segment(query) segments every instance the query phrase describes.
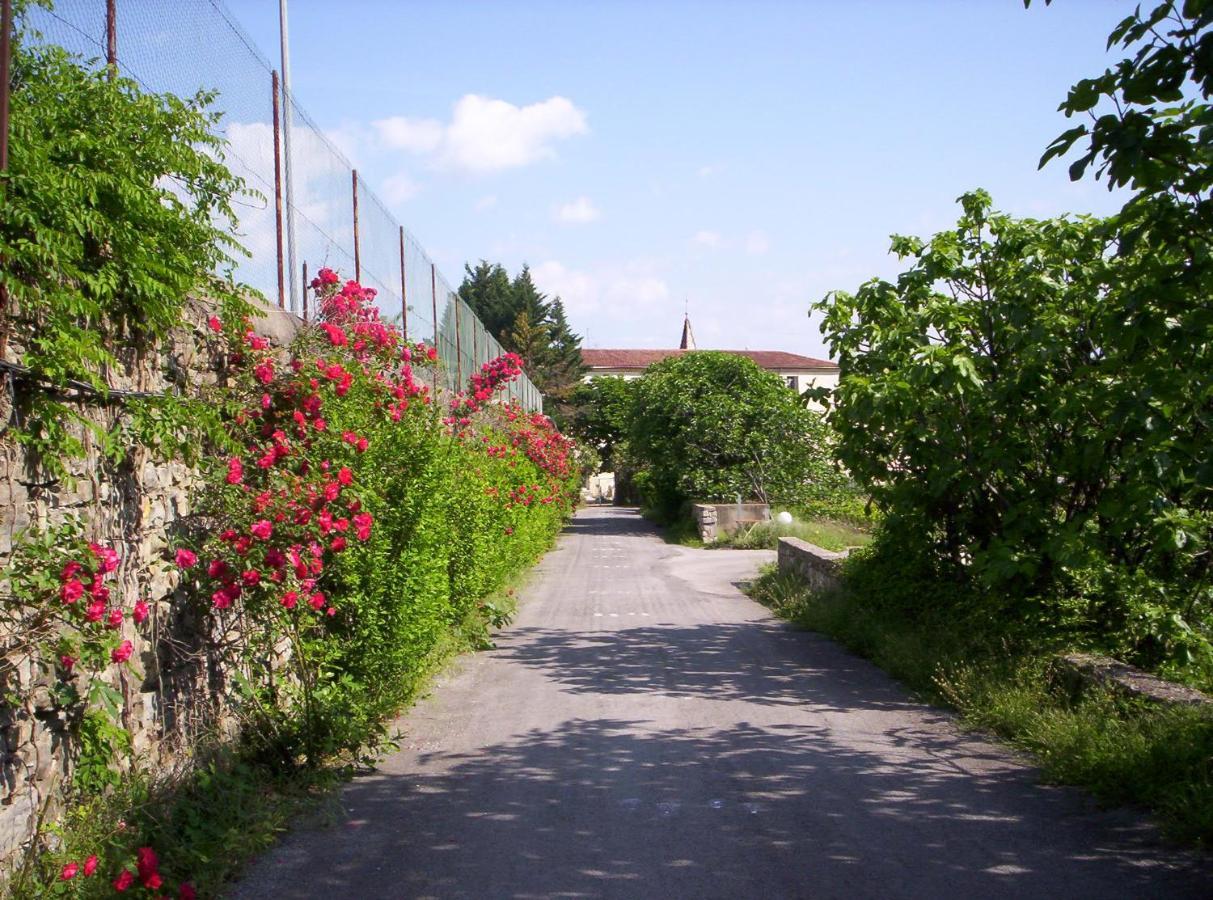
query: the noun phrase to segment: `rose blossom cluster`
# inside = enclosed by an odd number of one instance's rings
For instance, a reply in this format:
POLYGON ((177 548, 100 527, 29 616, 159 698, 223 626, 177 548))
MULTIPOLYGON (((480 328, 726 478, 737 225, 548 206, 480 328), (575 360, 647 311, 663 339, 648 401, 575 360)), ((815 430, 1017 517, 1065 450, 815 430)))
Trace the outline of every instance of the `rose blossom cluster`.
MULTIPOLYGON (((470 376, 467 393, 457 394, 452 400, 450 406, 453 415, 466 417, 476 412, 498 392, 511 382, 517 379, 523 372, 522 359, 518 354, 511 352, 501 355, 483 364, 480 372, 470 376)), ((466 421, 459 420, 461 425, 467 425, 466 421)))
MULTIPOLYGON (((115 631, 120 629, 127 615, 120 605, 111 605, 111 590, 106 584, 107 577, 116 571, 120 563, 120 556, 115 549, 94 542, 88 545, 89 555, 81 559, 69 560, 60 571, 58 596, 64 606, 68 608, 77 625, 95 633, 104 633, 107 629, 115 631)), ((124 640, 111 648, 110 657, 115 664, 125 663, 134 654, 131 640, 124 640)), ((141 598, 134 605, 130 615, 136 625, 142 624, 148 617, 151 607, 141 598)), ((78 659, 68 653, 62 653, 58 661, 66 672, 71 673, 78 659)))
MULTIPOLYGON (((118 893, 125 893, 137 883, 149 891, 160 891, 164 884, 164 880, 159 870, 159 860, 153 848, 146 846, 139 848, 136 854, 135 872, 131 872, 129 868, 123 868, 112 881, 113 890, 118 893)), ((69 862, 62 867, 59 880, 64 882, 73 880, 78 876, 89 878, 96 874, 99 864, 99 858, 95 854, 89 856, 83 863, 69 862)), ((189 881, 180 884, 177 897, 181 900, 196 900, 197 892, 189 881)), ((163 898, 162 892, 155 895, 163 898)))

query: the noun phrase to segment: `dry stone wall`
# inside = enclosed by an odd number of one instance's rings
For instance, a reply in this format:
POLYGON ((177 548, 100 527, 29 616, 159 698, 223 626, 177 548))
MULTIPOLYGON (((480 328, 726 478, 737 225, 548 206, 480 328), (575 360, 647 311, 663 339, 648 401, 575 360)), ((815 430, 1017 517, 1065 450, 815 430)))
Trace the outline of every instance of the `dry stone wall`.
MULTIPOLYGON (((83 426, 77 431, 88 449, 84 457, 69 464, 70 479, 51 480, 10 433, 0 437, 0 567, 7 567, 22 530, 51 528, 75 516, 85 523, 87 538, 116 548, 123 558, 110 586, 114 600, 128 610, 140 597, 151 604, 150 626, 136 631, 127 618, 122 637, 131 639, 136 650, 129 667, 114 667, 103 675, 122 696, 122 724, 131 736, 135 759, 143 764, 166 765, 187 759, 195 738, 223 726, 225 677, 207 620, 169 602, 177 586, 175 570, 164 564, 176 530, 198 525, 189 521, 197 473, 181 463, 158 460, 139 447, 117 463, 108 460, 83 426)), ((57 707, 52 689, 58 676, 11 634, 0 634, 4 642, 0 666, 0 732, 3 754, 0 764, 0 866, 12 860, 35 832, 39 819, 54 819, 78 757, 73 711, 57 707)), ((185 321, 163 353, 142 360, 129 353, 123 372, 110 373, 111 388, 170 393, 181 383, 213 383, 223 375, 207 346, 206 318, 212 312, 204 301, 189 304, 185 321)), ((253 329, 282 345, 289 343, 301 323, 287 314, 269 307, 253 329)), ((100 428, 111 429, 123 414, 121 403, 81 402, 78 409, 100 428)), ((23 387, 19 379, 7 385, 0 421, 9 422, 20 413, 23 387)))
POLYGON ((801 539, 790 537, 783 537, 779 540, 777 552, 777 567, 782 572, 792 572, 802 577, 813 591, 832 591, 840 588, 843 561, 847 558, 848 552, 831 552, 801 539))

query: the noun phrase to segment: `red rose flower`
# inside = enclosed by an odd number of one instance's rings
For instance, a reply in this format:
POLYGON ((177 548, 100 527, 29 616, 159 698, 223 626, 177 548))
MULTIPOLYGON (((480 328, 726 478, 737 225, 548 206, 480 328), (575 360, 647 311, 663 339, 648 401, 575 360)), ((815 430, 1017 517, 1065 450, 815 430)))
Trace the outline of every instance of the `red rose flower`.
POLYGON ((69 604, 74 603, 84 594, 84 588, 82 583, 78 580, 72 579, 63 584, 60 590, 60 595, 63 602, 69 604))
POLYGON ((129 660, 133 653, 133 646, 131 640, 124 640, 120 645, 111 652, 111 658, 114 663, 120 664, 129 660))
POLYGON ((112 883, 114 888, 118 892, 124 892, 130 888, 135 881, 135 877, 128 869, 123 869, 122 871, 112 883))
POLYGON ((176 552, 175 559, 176 565, 182 569, 187 569, 193 567, 197 562, 197 555, 192 551, 185 548, 178 548, 176 552))

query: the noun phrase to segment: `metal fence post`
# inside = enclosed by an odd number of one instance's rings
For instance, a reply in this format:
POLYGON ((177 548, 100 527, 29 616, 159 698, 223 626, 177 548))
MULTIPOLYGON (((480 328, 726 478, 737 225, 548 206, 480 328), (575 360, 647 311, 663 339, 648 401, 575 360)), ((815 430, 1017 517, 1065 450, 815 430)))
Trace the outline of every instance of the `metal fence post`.
POLYGON ((280 308, 285 308, 286 303, 284 269, 283 203, 281 171, 281 146, 280 123, 279 78, 277 70, 272 70, 271 75, 274 153, 274 181, 275 203, 276 249, 278 304, 280 308))
POLYGON ((355 281, 361 282, 359 227, 358 175, 358 170, 352 169, 353 219, 353 240, 355 271, 355 281))
MULTIPOLYGON (((9 134, 11 34, 13 25, 12 0, 0 0, 0 172, 7 172, 9 163, 9 134)), ((0 360, 6 355, 8 331, 7 325, 8 295, 7 285, 0 283, 0 360)), ((0 258, 0 267, 4 263, 0 258)))
POLYGON ((436 268, 433 262, 431 263, 432 310, 434 331, 433 336, 433 345, 437 354, 439 354, 438 361, 434 369, 433 376, 433 388, 435 395, 435 401, 437 401, 437 365, 441 365, 441 359, 439 341, 439 325, 437 313, 436 292, 436 268))
POLYGON ((400 271, 402 310, 402 336, 407 343, 408 337, 408 306, 406 276, 405 247, 404 227, 399 225, 400 271))
POLYGON ((13 25, 12 0, 0 0, 0 64, 0 172, 8 170, 9 146, 10 75, 11 35, 13 25))
POLYGON ((456 390, 462 390, 463 386, 463 371, 461 345, 461 322, 460 309, 462 303, 456 296, 454 304, 454 311, 456 347, 455 351, 457 376, 456 381, 456 390))
POLYGON ((309 314, 308 303, 308 269, 307 262, 305 259, 302 264, 302 315, 304 322, 308 321, 309 314))
POLYGON ((106 5, 106 53, 108 76, 112 81, 117 75, 117 43, 116 0, 107 0, 106 5))

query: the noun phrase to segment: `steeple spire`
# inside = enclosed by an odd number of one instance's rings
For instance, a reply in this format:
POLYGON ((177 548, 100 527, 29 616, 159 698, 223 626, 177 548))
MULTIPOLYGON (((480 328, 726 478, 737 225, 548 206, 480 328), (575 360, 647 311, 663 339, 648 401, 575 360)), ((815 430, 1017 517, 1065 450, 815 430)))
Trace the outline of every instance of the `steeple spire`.
POLYGON ((679 349, 686 350, 696 350, 696 346, 689 318, 689 313, 684 313, 684 322, 679 349))

